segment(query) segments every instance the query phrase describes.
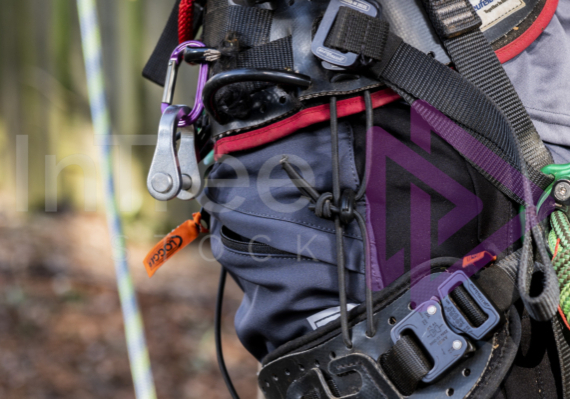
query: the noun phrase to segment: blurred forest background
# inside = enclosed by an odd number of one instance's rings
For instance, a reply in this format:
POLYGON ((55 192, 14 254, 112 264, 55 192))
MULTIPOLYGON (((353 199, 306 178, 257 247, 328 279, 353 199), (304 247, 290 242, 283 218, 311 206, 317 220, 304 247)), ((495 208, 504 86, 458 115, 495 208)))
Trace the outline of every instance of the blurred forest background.
MULTIPOLYGON (((75 0, 0 0, 0 309, 0 398, 76 398, 134 398, 105 217, 97 146, 91 124, 76 5, 75 0)), ((146 191, 146 175, 153 151, 160 114, 161 88, 143 79, 140 73, 159 36, 175 0, 97 0, 101 24, 107 94, 112 118, 118 199, 128 247, 128 257, 141 304, 153 370, 159 398, 229 398, 216 365, 213 332, 213 313, 219 266, 208 253, 209 242, 202 240, 180 252, 150 280, 141 262, 145 254, 161 237, 196 212, 198 204, 175 200, 166 204, 155 201, 146 191)), ((233 328, 233 316, 241 298, 240 290, 231 282, 226 296, 223 334, 227 365, 243 398, 254 398, 256 362, 240 345, 233 328)), ((195 69, 188 66, 181 68, 175 103, 193 104, 195 69)))

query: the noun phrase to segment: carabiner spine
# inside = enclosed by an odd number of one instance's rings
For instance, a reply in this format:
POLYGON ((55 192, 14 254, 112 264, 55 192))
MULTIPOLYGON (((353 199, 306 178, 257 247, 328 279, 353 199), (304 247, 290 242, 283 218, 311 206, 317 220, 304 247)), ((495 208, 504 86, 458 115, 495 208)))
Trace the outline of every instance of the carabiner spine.
POLYGON ((178 67, 179 66, 178 62, 174 59, 170 59, 168 65, 162 101, 163 113, 165 108, 172 104, 174 93, 174 89, 176 84, 178 67))

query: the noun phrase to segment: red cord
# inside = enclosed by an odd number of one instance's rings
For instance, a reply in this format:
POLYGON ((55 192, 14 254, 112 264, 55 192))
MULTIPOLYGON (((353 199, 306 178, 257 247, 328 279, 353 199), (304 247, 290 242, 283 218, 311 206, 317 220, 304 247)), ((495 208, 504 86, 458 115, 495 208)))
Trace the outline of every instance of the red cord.
POLYGON ((193 39, 193 4, 194 0, 181 0, 179 5, 178 22, 178 32, 179 44, 193 39))
POLYGON ((559 237, 556 242, 554 253, 552 258, 552 262, 553 261, 557 254, 559 249, 559 245, 561 240, 559 237))

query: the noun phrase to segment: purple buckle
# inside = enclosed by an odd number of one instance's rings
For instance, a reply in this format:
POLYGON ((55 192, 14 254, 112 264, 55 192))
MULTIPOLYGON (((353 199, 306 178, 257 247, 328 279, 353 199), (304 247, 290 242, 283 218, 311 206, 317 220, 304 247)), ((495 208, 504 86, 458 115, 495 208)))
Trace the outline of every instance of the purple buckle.
POLYGON ((464 333, 476 340, 482 339, 494 329, 498 324, 500 320, 500 316, 498 312, 490 301, 468 277, 463 271, 456 271, 445 281, 438 287, 438 290, 447 321, 451 328, 458 333, 464 333), (462 285, 488 317, 486 321, 479 327, 473 327, 462 313, 453 302, 449 295, 452 291, 460 285, 462 285))
POLYGON ((355 66, 358 62, 360 57, 359 54, 347 52, 345 53, 325 46, 324 44, 339 11, 340 7, 348 7, 372 17, 377 17, 379 10, 372 4, 363 0, 330 0, 325 13, 316 32, 311 45, 311 50, 314 55, 329 64, 332 64, 332 67, 324 66, 328 69, 339 69, 334 66, 345 68, 355 66))
POLYGON ((423 382, 430 383, 440 376, 448 369, 463 357, 466 353, 472 349, 471 344, 463 337, 455 333, 447 324, 443 316, 442 308, 437 301, 432 299, 421 304, 391 329, 391 339, 395 344, 404 332, 409 331, 413 332, 418 339, 429 354, 434 362, 434 366, 422 380, 423 382))
MULTIPOLYGON (((204 44, 198 41, 188 41, 179 45, 172 53, 168 66, 163 95, 161 107, 161 112, 164 113, 168 106, 172 105, 178 70, 179 66, 183 59, 188 48, 204 48, 204 44)), ((208 64, 204 61, 200 66, 197 83, 194 106, 188 114, 180 119, 178 126, 183 127, 192 125, 198 118, 201 114, 204 108, 202 97, 202 92, 205 84, 208 78, 208 64)))

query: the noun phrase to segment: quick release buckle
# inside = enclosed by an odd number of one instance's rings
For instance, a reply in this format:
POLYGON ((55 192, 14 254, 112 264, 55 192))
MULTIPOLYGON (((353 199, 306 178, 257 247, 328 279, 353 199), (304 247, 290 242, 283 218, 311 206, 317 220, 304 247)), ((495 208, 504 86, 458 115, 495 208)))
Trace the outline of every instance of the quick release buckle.
POLYGON ((379 13, 379 9, 375 5, 363 0, 330 0, 329 4, 312 41, 311 49, 313 54, 325 62, 324 66, 328 69, 338 69, 333 66, 345 68, 353 67, 359 63, 360 55, 355 53, 347 52, 343 52, 325 46, 325 42, 339 11, 340 7, 348 7, 375 18, 379 13), (334 67, 327 66, 326 63, 330 64, 334 67))
POLYGON ((473 283, 463 271, 456 271, 443 283, 438 288, 439 293, 446 318, 450 326, 455 332, 466 334, 477 341, 488 335, 500 322, 500 316, 494 305, 490 301, 481 291, 474 282, 473 283), (462 285, 482 311, 486 314, 487 318, 480 326, 476 327, 471 324, 464 314, 453 301, 450 295, 459 285, 462 285))
POLYGON ((499 324, 500 316, 498 312, 490 301, 463 271, 456 271, 438 287, 439 298, 435 297, 421 304, 391 329, 391 339, 395 343, 407 332, 412 332, 421 343, 434 362, 434 366, 421 381, 431 383, 457 362, 466 354, 474 350, 473 345, 464 337, 459 334, 465 334, 475 340, 479 340, 485 337, 499 324), (475 328, 452 300, 449 294, 462 285, 477 305, 487 316, 486 322, 475 328))
POLYGON ((432 382, 440 376, 448 369, 462 358, 472 347, 470 343, 463 337, 455 332, 449 327, 444 318, 441 306, 434 298, 419 305, 407 316, 392 328, 391 333, 391 339, 395 344, 407 330, 413 332, 433 360, 434 366, 425 376, 422 381, 426 383, 432 382))

